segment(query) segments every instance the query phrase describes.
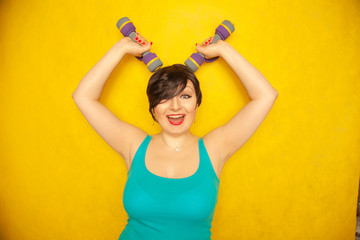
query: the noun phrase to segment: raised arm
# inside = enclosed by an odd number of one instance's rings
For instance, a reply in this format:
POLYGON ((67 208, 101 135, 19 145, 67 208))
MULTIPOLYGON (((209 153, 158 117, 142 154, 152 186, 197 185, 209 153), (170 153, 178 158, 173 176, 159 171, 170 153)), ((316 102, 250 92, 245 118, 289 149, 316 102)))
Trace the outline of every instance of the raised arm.
POLYGON ((145 137, 146 133, 134 126, 119 119, 99 101, 102 92, 105 84, 108 78, 114 69, 125 55, 128 54, 139 56, 143 53, 150 50, 151 46, 144 38, 139 35, 138 38, 146 44, 132 42, 130 38, 126 37, 117 42, 83 78, 78 86, 72 95, 75 102, 81 112, 89 123, 100 136, 117 152, 124 158, 126 165, 129 169, 131 164, 131 160, 134 155, 137 148, 145 137))
POLYGON ((259 127, 271 109, 278 95, 278 92, 271 85, 263 75, 227 42, 220 40, 213 44, 198 45, 197 50, 207 58, 211 58, 216 56, 220 56, 224 59, 237 75, 248 93, 250 100, 229 122, 204 136, 204 141, 208 148, 212 151, 211 155, 216 158, 220 168, 225 164, 226 160, 230 158, 235 152, 243 146, 259 127))

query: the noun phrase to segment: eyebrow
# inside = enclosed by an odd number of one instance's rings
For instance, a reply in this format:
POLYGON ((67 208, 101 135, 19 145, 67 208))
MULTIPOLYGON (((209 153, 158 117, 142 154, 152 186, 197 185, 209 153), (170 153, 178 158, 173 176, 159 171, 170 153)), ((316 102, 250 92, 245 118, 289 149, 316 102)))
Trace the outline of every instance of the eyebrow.
POLYGON ((189 88, 194 91, 194 89, 189 85, 188 85, 183 89, 186 90, 184 89, 189 88))

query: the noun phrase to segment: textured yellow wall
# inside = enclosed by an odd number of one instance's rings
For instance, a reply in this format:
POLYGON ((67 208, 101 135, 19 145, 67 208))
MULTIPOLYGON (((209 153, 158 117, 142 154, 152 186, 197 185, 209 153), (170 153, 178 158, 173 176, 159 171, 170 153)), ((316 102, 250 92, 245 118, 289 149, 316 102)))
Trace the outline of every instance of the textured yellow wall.
MULTIPOLYGON (((122 193, 126 178, 126 168, 123 161, 92 129, 78 110, 71 97, 80 80, 103 55, 122 37, 116 27, 118 18, 129 16, 141 34, 154 43, 152 49, 166 65, 184 62, 189 55, 195 51, 195 44, 214 34, 215 28, 225 19, 232 20, 237 30, 228 40, 239 52, 261 71, 280 94, 271 112, 256 133, 226 165, 221 179, 219 200, 213 222, 213 239, 268 239, 335 240, 354 239, 357 192, 359 180, 360 142, 360 50, 360 2, 353 0, 331 1, 264 1, 169 1, 82 1, 38 1, 5 0, 0 2, 0 63, 1 114, 0 119, 0 239, 9 240, 100 240, 116 240, 126 224, 127 217, 122 204, 122 193)), ((201 136, 230 119, 249 100, 242 85, 222 59, 204 66, 196 73, 201 82, 204 99, 192 131, 201 136)), ((148 79, 151 75, 141 62, 128 55, 119 65, 110 77, 100 100, 121 118, 153 134, 159 130, 157 125, 153 126, 145 92, 148 79)))

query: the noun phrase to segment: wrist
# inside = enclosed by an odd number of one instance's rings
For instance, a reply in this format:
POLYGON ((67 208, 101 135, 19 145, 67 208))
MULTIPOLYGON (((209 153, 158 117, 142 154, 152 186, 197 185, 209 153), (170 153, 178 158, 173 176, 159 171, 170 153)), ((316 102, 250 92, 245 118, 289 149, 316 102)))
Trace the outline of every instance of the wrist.
POLYGON ((126 55, 127 53, 127 52, 123 43, 121 39, 120 41, 116 42, 114 46, 113 47, 116 51, 118 55, 122 57, 126 55))
POLYGON ((232 55, 235 50, 230 44, 224 41, 221 42, 221 47, 220 56, 225 60, 226 60, 232 55))

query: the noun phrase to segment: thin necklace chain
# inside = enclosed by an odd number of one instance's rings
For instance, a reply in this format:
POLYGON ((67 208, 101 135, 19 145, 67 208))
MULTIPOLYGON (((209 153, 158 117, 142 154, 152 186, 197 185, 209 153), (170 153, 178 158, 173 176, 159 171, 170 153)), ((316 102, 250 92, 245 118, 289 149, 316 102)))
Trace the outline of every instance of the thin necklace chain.
MULTIPOLYGON (((175 151, 179 152, 185 145, 189 140, 191 137, 191 133, 189 136, 184 143, 185 144, 183 144, 180 146, 175 147, 175 151)), ((169 146, 164 140, 162 137, 162 141, 170 148, 173 149, 173 147, 169 146)))

